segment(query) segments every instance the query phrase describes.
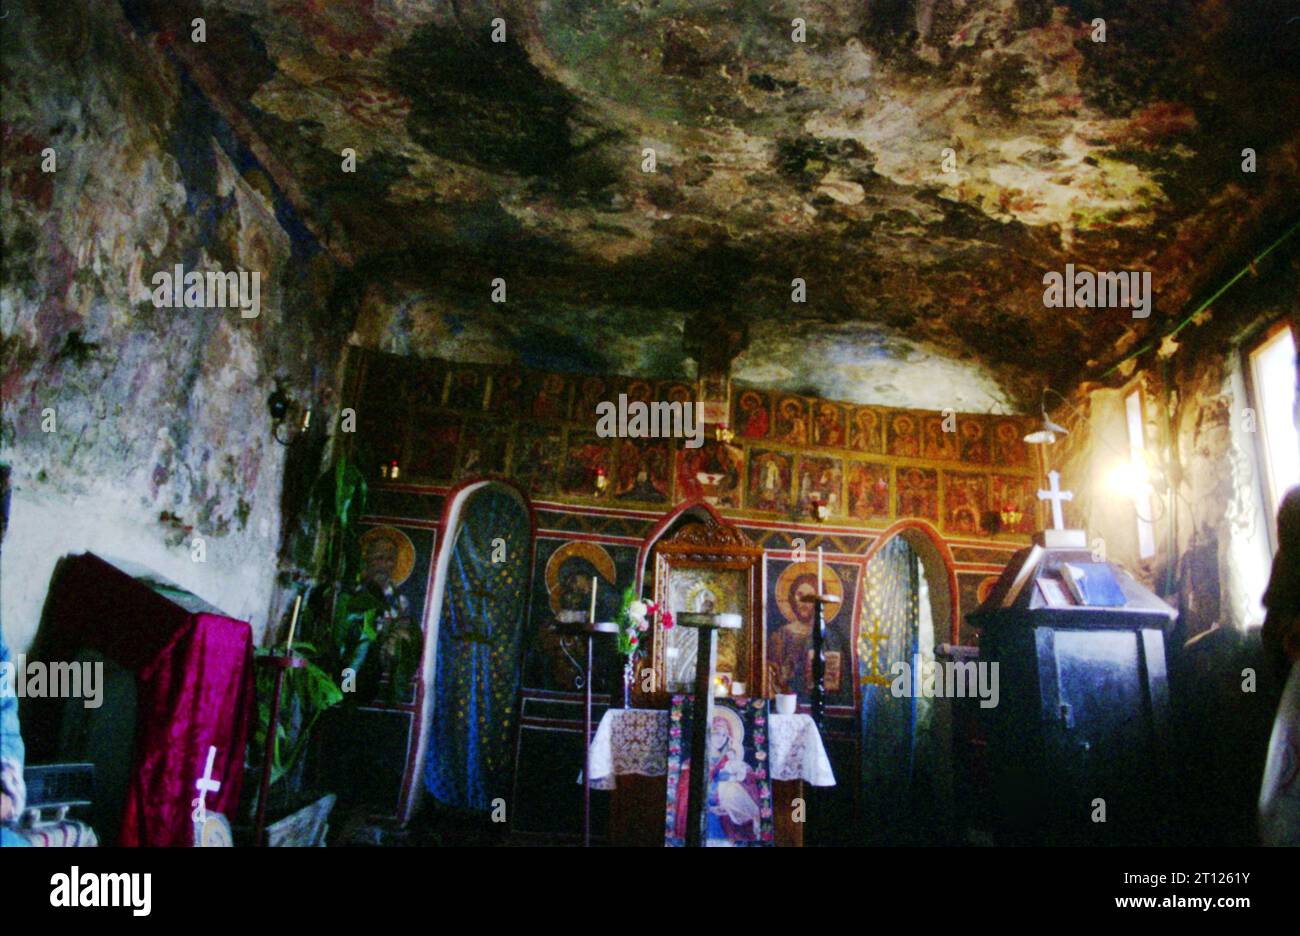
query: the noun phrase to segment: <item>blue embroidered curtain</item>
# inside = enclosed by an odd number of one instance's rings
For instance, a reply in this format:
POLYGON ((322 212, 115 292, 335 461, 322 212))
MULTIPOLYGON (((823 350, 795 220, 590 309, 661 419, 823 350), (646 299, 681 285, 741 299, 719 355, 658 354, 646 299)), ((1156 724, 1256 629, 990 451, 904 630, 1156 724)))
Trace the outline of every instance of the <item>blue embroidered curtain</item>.
POLYGON ((526 509, 516 498, 498 488, 487 487, 472 495, 465 505, 449 564, 437 639, 430 752, 425 767, 425 787, 441 805, 477 811, 490 811, 493 798, 507 796, 511 759, 510 738, 519 681, 521 637, 525 613, 530 549, 530 526, 526 509))
POLYGON ((901 661, 914 666, 918 637, 918 562, 916 553, 901 536, 892 538, 868 562, 858 646, 859 676, 862 687, 862 811, 867 839, 881 843, 909 824, 911 784, 914 764, 917 712, 915 696, 895 697, 890 690, 892 666, 901 661))

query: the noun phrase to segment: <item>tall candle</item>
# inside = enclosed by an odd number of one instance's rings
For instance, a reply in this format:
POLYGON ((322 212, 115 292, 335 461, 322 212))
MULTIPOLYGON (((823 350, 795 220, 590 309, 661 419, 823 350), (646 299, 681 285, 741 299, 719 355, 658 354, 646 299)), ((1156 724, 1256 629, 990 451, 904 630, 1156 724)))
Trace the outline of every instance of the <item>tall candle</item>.
POLYGON ((817 594, 819 595, 823 594, 823 549, 820 545, 818 548, 818 567, 817 594))
POLYGON ((591 598, 590 617, 590 623, 595 623, 596 613, 596 605, 598 585, 598 578, 594 575, 592 578, 591 598))
POLYGON ((293 656, 293 639, 302 598, 302 594, 300 592, 296 597, 291 619, 291 623, 288 638, 288 655, 293 656))

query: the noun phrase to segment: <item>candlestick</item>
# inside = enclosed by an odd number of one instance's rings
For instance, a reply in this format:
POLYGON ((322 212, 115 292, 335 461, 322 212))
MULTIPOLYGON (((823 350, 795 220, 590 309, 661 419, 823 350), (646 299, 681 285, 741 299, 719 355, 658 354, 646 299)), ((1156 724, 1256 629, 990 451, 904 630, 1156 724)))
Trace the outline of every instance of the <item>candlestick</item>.
POLYGON ((302 594, 300 592, 296 597, 291 619, 291 623, 288 638, 288 655, 292 656, 293 652, 293 639, 302 598, 302 594))
POLYGON ((825 652, 824 647, 826 626, 824 609, 825 605, 839 603, 840 596, 819 592, 818 594, 801 596, 800 600, 813 605, 813 616, 811 636, 812 662, 811 717, 820 730, 824 713, 825 701, 825 652))
POLYGON ((594 624, 596 620, 596 606, 598 586, 598 577, 593 575, 592 579, 590 617, 589 618, 590 622, 594 624))
POLYGON ((818 594, 822 594, 824 590, 823 583, 823 550, 821 546, 818 546, 818 571, 817 590, 818 594))

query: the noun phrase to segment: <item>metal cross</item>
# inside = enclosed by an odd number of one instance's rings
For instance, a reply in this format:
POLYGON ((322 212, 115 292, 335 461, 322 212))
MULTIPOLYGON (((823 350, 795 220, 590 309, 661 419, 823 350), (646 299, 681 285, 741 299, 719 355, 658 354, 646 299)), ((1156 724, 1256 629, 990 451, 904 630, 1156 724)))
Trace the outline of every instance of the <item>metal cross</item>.
POLYGON ((200 805, 204 801, 208 792, 214 793, 220 790, 222 782, 214 780, 212 774, 217 750, 216 746, 210 746, 205 769, 204 776, 196 781, 196 788, 199 793, 200 805))
POLYGON ((1072 501, 1074 494, 1070 491, 1064 491, 1059 488, 1060 475, 1055 469, 1048 472, 1049 484, 1049 490, 1038 490, 1037 495, 1040 500, 1049 500, 1052 504, 1053 528, 1059 530, 1065 529, 1062 507, 1062 501, 1072 501))

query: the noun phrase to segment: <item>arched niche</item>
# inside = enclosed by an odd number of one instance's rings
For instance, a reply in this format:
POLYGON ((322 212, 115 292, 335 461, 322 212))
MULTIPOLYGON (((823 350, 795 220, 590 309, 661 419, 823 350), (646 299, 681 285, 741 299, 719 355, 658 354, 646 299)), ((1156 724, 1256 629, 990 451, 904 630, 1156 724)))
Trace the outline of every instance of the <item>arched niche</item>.
MULTIPOLYGON (((875 844, 914 844, 941 842, 954 817, 955 776, 952 745, 953 715, 951 699, 923 697, 893 698, 890 686, 895 675, 891 670, 884 684, 863 687, 859 713, 861 736, 861 774, 866 784, 859 794, 865 841, 875 844)), ((922 624, 912 652, 901 657, 912 669, 911 686, 917 686, 922 668, 935 663, 937 644, 958 641, 959 613, 955 564, 949 547, 930 523, 910 518, 892 525, 879 536, 867 552, 865 567, 891 543, 901 540, 915 556, 924 577, 932 634, 922 624)))
POLYGON ((526 575, 520 583, 524 593, 523 627, 529 619, 528 603, 535 563, 536 515, 530 500, 522 489, 508 480, 497 478, 481 478, 463 482, 448 492, 439 526, 440 536, 434 560, 433 582, 424 625, 424 645, 417 687, 415 724, 417 736, 412 755, 407 761, 398 813, 399 821, 405 825, 414 814, 423 793, 422 776, 430 751, 434 700, 432 694, 437 672, 440 626, 448 596, 449 572, 457 541, 477 495, 490 490, 499 492, 519 503, 528 523, 526 575))
POLYGON ((958 643, 960 619, 957 597, 958 593, 955 564, 950 548, 935 529, 927 522, 915 519, 905 519, 897 522, 882 532, 869 549, 865 558, 867 562, 893 538, 902 537, 919 557, 929 588, 931 614, 936 627, 936 640, 941 622, 948 622, 951 643, 958 643))

